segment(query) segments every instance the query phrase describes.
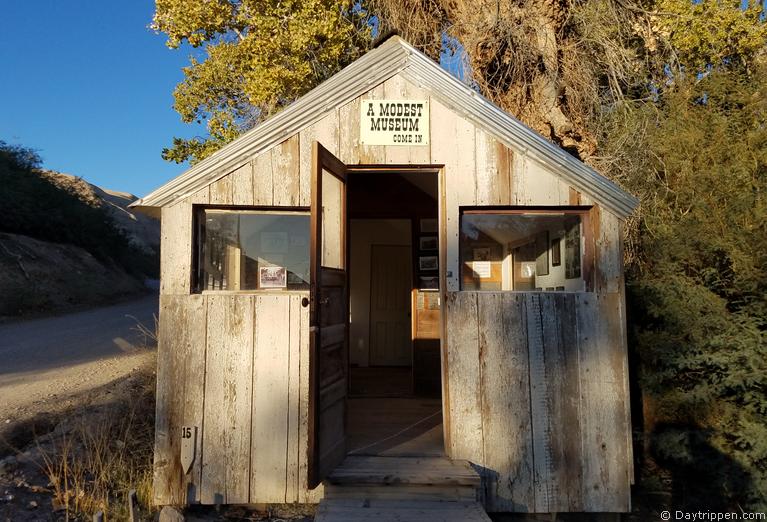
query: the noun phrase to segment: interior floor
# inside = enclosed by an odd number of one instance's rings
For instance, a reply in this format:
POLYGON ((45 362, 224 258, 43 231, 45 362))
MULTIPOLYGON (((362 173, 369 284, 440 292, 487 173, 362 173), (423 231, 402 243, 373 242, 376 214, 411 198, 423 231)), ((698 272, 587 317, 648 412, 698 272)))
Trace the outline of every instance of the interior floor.
POLYGON ((407 397, 409 398, 356 398, 348 399, 347 435, 348 439, 348 455, 368 455, 398 457, 433 456, 445 456, 444 448, 442 420, 442 406, 441 399, 407 397))

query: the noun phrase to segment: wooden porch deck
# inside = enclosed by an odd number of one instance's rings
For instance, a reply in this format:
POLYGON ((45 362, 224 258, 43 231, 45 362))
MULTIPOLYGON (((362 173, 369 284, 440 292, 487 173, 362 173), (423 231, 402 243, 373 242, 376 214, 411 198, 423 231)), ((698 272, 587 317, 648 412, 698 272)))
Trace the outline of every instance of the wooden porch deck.
POLYGON ((411 398, 357 398, 348 400, 348 413, 347 430, 349 455, 372 455, 393 457, 444 456, 444 451, 441 401, 437 399, 411 398))

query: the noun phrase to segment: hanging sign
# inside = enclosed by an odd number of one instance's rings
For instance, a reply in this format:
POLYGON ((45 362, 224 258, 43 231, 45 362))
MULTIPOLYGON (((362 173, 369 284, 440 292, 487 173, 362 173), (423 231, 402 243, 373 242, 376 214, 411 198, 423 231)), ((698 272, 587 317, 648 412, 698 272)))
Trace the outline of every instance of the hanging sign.
POLYGON ((360 140, 363 145, 385 145, 424 146, 429 144, 429 105, 428 100, 362 100, 360 104, 360 140))

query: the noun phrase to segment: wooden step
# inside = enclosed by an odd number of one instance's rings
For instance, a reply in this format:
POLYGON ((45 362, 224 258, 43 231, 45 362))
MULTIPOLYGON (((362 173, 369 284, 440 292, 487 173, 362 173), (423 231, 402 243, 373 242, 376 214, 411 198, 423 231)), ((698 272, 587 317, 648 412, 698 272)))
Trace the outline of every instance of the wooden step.
POLYGON ((476 502, 404 501, 400 500, 324 500, 320 502, 314 522, 367 522, 372 521, 421 522, 425 521, 436 522, 490 522, 491 520, 482 508, 480 504, 476 502))
POLYGON ((330 500, 410 500, 468 502, 479 501, 478 489, 470 486, 404 485, 336 485, 325 483, 324 498, 330 500))
POLYGON ((336 485, 365 486, 385 485, 392 486, 456 486, 476 488, 481 487, 481 478, 467 461, 449 459, 445 457, 389 457, 367 456, 350 456, 325 479, 329 484, 336 485))

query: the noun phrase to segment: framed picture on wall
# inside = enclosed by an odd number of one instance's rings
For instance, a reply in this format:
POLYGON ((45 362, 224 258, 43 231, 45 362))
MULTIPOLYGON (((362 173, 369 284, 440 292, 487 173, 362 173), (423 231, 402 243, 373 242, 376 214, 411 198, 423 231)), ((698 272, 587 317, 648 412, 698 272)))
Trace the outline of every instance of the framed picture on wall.
POLYGON ((419 256, 419 271, 429 271, 438 269, 438 256, 419 256))
POLYGON ((473 261, 491 261, 491 247, 481 247, 479 248, 473 248, 472 253, 472 257, 473 261))
POLYGON ((259 288, 286 288, 287 284, 287 271, 286 267, 278 266, 259 267, 259 288))
POLYGON ((438 248, 438 243, 437 236, 421 236, 419 239, 419 249, 424 251, 437 250, 438 248))
POLYGON ((473 261, 471 266, 473 274, 475 278, 484 279, 490 279, 492 276, 492 263, 489 261, 473 261))
POLYGON ((551 241, 551 263, 553 267, 560 266, 561 264, 561 240, 558 236, 551 241))
POLYGON ((425 290, 428 289, 439 289, 439 276, 425 276, 421 275, 419 278, 419 289, 425 290))
POLYGON ((537 234, 535 247, 537 255, 536 260, 536 275, 543 276, 549 274, 549 235, 548 231, 542 231, 537 234))
POLYGON ((565 275, 566 279, 572 279, 581 277, 581 263, 580 250, 581 246, 580 229, 580 222, 576 219, 566 222, 567 230, 565 236, 565 275))

